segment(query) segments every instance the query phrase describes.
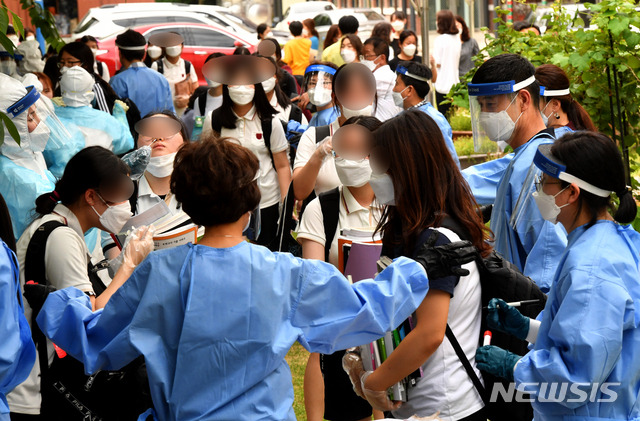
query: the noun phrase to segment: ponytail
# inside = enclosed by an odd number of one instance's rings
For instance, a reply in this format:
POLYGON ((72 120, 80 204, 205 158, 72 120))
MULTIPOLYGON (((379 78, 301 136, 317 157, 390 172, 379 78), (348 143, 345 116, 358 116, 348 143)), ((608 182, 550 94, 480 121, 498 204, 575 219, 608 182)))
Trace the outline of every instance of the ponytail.
POLYGON ((637 205, 630 190, 630 189, 626 188, 621 192, 615 192, 619 200, 619 204, 614 216, 614 219, 618 222, 622 224, 628 224, 634 221, 637 214, 637 205))
POLYGON ((570 100, 564 99, 560 99, 561 107, 567 114, 568 119, 573 125, 576 130, 585 130, 594 132, 598 131, 585 109, 576 101, 571 98, 570 100))
POLYGON ((58 192, 54 190, 54 191, 40 195, 35 201, 36 207, 36 212, 42 216, 52 213, 55 207, 60 199, 60 196, 58 192))

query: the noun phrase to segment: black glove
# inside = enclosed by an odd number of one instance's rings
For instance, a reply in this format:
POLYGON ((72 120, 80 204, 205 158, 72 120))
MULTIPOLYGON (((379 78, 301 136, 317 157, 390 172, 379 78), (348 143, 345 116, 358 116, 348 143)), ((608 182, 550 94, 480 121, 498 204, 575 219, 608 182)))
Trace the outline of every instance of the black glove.
POLYGON ((459 276, 465 276, 469 275, 469 271, 460 267, 463 265, 474 261, 478 255, 476 248, 468 241, 460 241, 438 246, 434 246, 440 234, 435 230, 423 245, 418 252, 414 260, 423 265, 430 279, 436 279, 452 275, 459 276))

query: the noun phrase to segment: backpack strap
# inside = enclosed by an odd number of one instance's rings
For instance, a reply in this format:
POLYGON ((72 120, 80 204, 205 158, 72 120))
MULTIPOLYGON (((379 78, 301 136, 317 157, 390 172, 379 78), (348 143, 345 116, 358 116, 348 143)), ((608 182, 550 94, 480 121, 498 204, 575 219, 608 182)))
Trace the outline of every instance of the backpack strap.
POLYGON ((137 204, 139 188, 139 181, 137 180, 133 180, 134 188, 132 196, 129 199, 132 214, 135 215, 137 210, 137 204))
POLYGON ((264 119, 261 119, 261 124, 263 135, 263 139, 271 160, 274 170, 276 170, 275 162, 271 148, 271 136, 273 127, 272 124, 272 118, 268 118, 264 119))
POLYGON ((464 368, 471 380, 482 400, 486 407, 489 403, 486 389, 485 389, 467 357, 450 327, 448 323, 447 324, 445 334, 461 362, 464 368))
POLYGON ((189 77, 189 73, 190 75, 192 65, 190 61, 186 60, 184 60, 185 64, 185 75, 186 79, 190 79, 189 77))
POLYGON ((289 121, 293 120, 299 123, 302 123, 302 110, 295 104, 291 104, 291 108, 289 114, 289 121))
POLYGON ((324 126, 319 126, 315 127, 316 140, 316 144, 320 142, 325 138, 331 135, 330 126, 330 125, 322 125, 324 126))
POLYGON ((323 223, 325 234, 325 261, 329 262, 329 254, 331 246, 338 228, 339 217, 340 193, 339 186, 329 191, 319 194, 319 200, 323 216, 323 223))
POLYGON ((163 60, 161 57, 160 59, 156 61, 157 65, 157 71, 162 74, 164 74, 164 67, 163 60))
POLYGON ((207 99, 208 91, 208 89, 201 94, 197 97, 199 107, 200 115, 203 116, 205 115, 207 99))
POLYGON ((102 61, 96 61, 97 65, 98 75, 101 77, 103 77, 104 71, 103 65, 104 67, 104 65, 102 61))

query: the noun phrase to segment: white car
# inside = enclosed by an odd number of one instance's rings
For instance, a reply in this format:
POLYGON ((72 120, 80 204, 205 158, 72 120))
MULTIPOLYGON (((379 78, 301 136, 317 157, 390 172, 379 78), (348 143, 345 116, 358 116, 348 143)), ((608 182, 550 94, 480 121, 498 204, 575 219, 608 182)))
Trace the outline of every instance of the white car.
POLYGON ((303 2, 291 4, 284 13, 282 19, 273 19, 275 24, 274 29, 289 32, 289 24, 294 21, 302 21, 308 18, 314 19, 313 18, 320 13, 324 12, 337 10, 336 6, 331 1, 305 1, 303 2))
POLYGON ((381 22, 389 22, 380 13, 372 9, 358 8, 346 8, 329 11, 325 11, 314 16, 314 21, 321 40, 323 41, 329 28, 332 24, 338 24, 341 17, 349 15, 356 17, 359 23, 358 35, 363 42, 370 37, 374 26, 381 22))
MULTIPOLYGON (((106 5, 90 9, 75 29, 72 35, 72 40, 76 40, 85 35, 91 35, 100 40, 122 32, 125 28, 156 24, 181 23, 214 24, 236 33, 243 38, 256 37, 257 27, 254 23, 247 19, 231 12, 226 7, 205 5, 194 5, 174 3, 122 3, 124 4, 106 5)), ((283 43, 289 39, 291 34, 274 32, 274 38, 283 43)))

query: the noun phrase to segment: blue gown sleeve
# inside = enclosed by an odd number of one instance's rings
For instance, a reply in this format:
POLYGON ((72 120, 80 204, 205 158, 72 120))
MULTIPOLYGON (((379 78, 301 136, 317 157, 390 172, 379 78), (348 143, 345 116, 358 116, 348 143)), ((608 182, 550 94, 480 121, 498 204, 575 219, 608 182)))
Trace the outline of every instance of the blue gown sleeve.
POLYGON ((0 420, 2 415, 10 412, 5 396, 28 377, 35 361, 36 353, 28 323, 25 317, 18 279, 18 266, 12 251, 7 247, 5 243, 0 241, 0 359, 0 420))
POLYGON ((408 258, 400 257, 373 280, 364 280, 351 285, 346 279, 334 266, 318 261, 306 260, 300 296, 293 308, 294 313, 290 320, 293 326, 302 331, 299 341, 309 351, 329 354, 335 351, 367 343, 379 338, 399 325, 419 306, 429 289, 428 278, 424 269, 421 265, 408 258))
POLYGON ((116 101, 113 108, 114 124, 109 128, 112 132, 113 144, 113 152, 119 155, 128 152, 134 148, 134 141, 129 128, 126 116, 126 112, 121 101, 116 101))
POLYGON ((474 165, 463 170, 462 174, 469 185, 477 203, 481 205, 490 205, 494 203, 496 199, 497 189, 499 183, 507 167, 515 155, 511 153, 498 159, 474 165))
MULTIPOLYGON (((516 364, 514 375, 516 385, 550 383, 554 382, 574 384, 587 383, 600 384, 608 378, 620 356, 622 351, 623 331, 631 322, 624 316, 633 305, 633 300, 624 288, 616 282, 591 275, 588 272, 574 269, 564 279, 560 279, 548 299, 553 302, 557 293, 561 290, 564 297, 553 317, 548 304, 543 316, 539 334, 534 348, 516 364)), ((566 399, 555 402, 571 409, 584 405, 584 401, 568 389, 566 399)), ((538 391, 530 386, 525 390, 535 395, 538 391)))
POLYGON ((165 108, 163 109, 169 110, 175 113, 175 108, 173 102, 173 97, 171 91, 170 85, 166 80, 167 79, 163 80, 163 85, 164 86, 160 87, 164 91, 165 103, 165 108))
POLYGON ((128 93, 126 84, 122 82, 122 80, 124 76, 120 75, 114 75, 110 80, 110 84, 113 89, 119 97, 124 98, 129 98, 129 94, 128 93))
POLYGON ((113 370, 121 368, 141 354, 132 344, 130 333, 139 303, 147 283, 152 266, 148 257, 134 272, 124 285, 111 297, 107 306, 103 309, 93 312, 90 303, 89 297, 76 288, 68 288, 50 294, 36 320, 45 335, 66 352, 83 363, 87 374, 93 373, 101 369, 113 370))

